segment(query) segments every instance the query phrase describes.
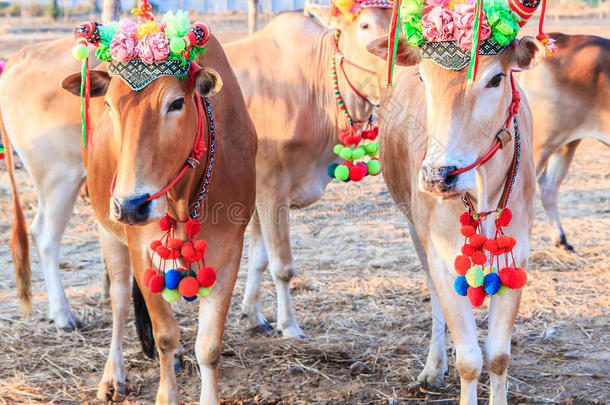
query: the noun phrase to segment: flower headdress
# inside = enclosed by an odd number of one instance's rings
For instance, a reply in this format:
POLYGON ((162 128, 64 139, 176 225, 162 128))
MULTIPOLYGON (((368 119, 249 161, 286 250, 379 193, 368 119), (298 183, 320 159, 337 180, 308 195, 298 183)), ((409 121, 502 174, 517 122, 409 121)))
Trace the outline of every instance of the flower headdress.
MULTIPOLYGON (((546 0, 404 0, 396 9, 395 21, 401 22, 403 35, 410 45, 420 47, 423 58, 431 59, 442 67, 452 70, 460 70, 469 65, 469 82, 475 81, 479 55, 497 55, 503 53, 506 48, 516 37, 520 29, 534 13, 542 1, 542 13, 538 38, 547 49, 547 54, 552 54, 555 50, 554 42, 545 35, 542 30, 546 0)), ((396 28, 391 34, 395 41, 400 30, 396 28)))
POLYGON ((169 76, 186 77, 192 61, 199 55, 207 51, 204 47, 212 34, 206 23, 195 23, 191 25, 187 12, 179 10, 175 13, 169 11, 163 15, 161 23, 155 22, 148 0, 143 0, 141 7, 131 11, 138 17, 139 22, 126 19, 111 22, 104 25, 96 22, 88 22, 78 25, 74 32, 76 44, 72 51, 75 58, 83 61, 81 87, 81 116, 83 123, 83 146, 89 145, 89 120, 88 116, 89 80, 88 68, 89 44, 96 46, 96 57, 103 62, 107 62, 109 74, 121 77, 133 90, 139 91, 161 76, 169 76))
POLYGON ((332 14, 337 15, 342 14, 350 20, 354 20, 363 9, 368 8, 392 8, 392 0, 331 0, 332 14))

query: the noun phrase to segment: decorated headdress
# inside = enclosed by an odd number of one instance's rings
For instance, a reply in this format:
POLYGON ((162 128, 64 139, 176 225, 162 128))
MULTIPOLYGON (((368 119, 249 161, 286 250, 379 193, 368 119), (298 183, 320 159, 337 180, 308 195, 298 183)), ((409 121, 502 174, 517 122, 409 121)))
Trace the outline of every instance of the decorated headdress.
POLYGON ((331 0, 332 14, 335 15, 341 14, 353 21, 364 8, 392 8, 392 0, 331 0))
MULTIPOLYGON (((546 0, 403 0, 396 4, 390 38, 391 46, 395 48, 401 25, 403 34, 410 45, 419 47, 423 58, 430 59, 446 69, 459 70, 469 66, 469 81, 473 82, 476 76, 479 55, 500 55, 516 37, 520 28, 528 21, 542 1, 542 14, 537 38, 547 47, 547 54, 551 54, 555 51, 554 42, 543 33, 542 27, 546 0)), ((391 78, 395 49, 392 49, 389 73, 391 78)))
POLYGON ((160 23, 155 21, 150 5, 147 0, 143 0, 141 7, 131 11, 138 17, 138 22, 127 19, 111 22, 104 25, 96 22, 88 22, 78 25, 74 31, 76 44, 72 51, 75 58, 83 61, 81 87, 81 116, 83 123, 83 145, 88 146, 89 134, 88 101, 89 97, 89 70, 88 61, 90 44, 97 47, 96 58, 103 62, 107 62, 109 74, 121 77, 136 92, 162 76, 171 76, 184 77, 188 74, 191 63, 200 54, 206 52, 204 46, 212 35, 206 23, 195 23, 191 25, 187 12, 178 10, 175 14, 172 10, 164 14, 160 23))

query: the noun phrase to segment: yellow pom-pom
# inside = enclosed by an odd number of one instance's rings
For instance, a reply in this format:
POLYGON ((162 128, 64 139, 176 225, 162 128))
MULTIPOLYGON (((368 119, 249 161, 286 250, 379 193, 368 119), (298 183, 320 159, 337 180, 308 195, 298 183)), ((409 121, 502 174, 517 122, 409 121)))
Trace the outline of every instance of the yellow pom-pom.
POLYGON ((337 8, 342 14, 348 12, 352 8, 355 3, 355 0, 335 0, 334 3, 337 8))
POLYGON ((140 39, 144 38, 147 35, 151 35, 161 31, 161 27, 154 21, 148 21, 138 26, 137 31, 137 38, 140 39))
POLYGON ((76 59, 80 60, 84 60, 88 58, 89 52, 88 46, 84 44, 80 43, 80 44, 75 45, 72 50, 73 55, 76 59))
POLYGON ((486 266, 484 269, 484 275, 485 275, 489 274, 493 272, 494 273, 498 273, 498 271, 496 267, 494 266, 486 266))
POLYGON ((198 293, 197 292, 197 297, 202 298, 204 298, 210 295, 212 288, 212 287, 207 288, 201 287, 200 286, 198 293))
POLYGON ((466 279, 469 285, 476 288, 482 286, 484 282, 484 275, 483 270, 481 266, 477 265, 469 269, 466 274, 466 279))
POLYGON ((501 285, 501 286, 496 295, 501 296, 503 296, 511 289, 504 285, 501 285))
POLYGON ((170 303, 178 301, 181 297, 181 295, 178 289, 169 289, 165 287, 162 292, 162 295, 165 300, 170 303))

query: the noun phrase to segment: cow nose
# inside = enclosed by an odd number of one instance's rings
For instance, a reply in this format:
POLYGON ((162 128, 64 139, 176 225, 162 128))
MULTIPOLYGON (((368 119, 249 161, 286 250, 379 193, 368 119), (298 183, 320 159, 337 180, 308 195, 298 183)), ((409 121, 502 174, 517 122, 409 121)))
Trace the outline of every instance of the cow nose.
POLYGON ((122 200, 115 197, 112 198, 112 206, 114 215, 117 221, 125 223, 125 224, 134 225, 146 223, 148 219, 150 211, 150 207, 149 194, 145 194, 140 196, 122 200))
POLYGON ((457 182, 457 175, 451 174, 458 169, 454 166, 430 167, 423 166, 422 169, 422 176, 424 188, 429 191, 433 192, 442 193, 450 191, 454 188, 457 182))

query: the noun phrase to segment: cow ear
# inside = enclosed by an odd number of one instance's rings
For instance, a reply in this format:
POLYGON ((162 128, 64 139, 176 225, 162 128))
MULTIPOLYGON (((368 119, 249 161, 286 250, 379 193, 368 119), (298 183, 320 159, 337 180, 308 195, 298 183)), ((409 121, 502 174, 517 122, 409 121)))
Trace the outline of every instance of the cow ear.
POLYGON ((525 36, 517 41, 515 46, 510 48, 512 49, 510 64, 513 68, 521 70, 527 70, 531 69, 539 63, 544 58, 545 52, 543 45, 536 39, 530 36, 525 36))
MULTIPOLYGON (((397 51, 395 60, 395 64, 399 66, 413 66, 420 62, 420 54, 418 49, 409 45, 407 41, 403 39, 399 39, 397 46, 397 51)), ((389 52, 388 45, 388 36, 383 36, 376 39, 367 44, 367 50, 371 53, 387 61, 389 52)))
POLYGON ((210 68, 204 67, 198 70, 195 77, 195 89, 199 95, 204 96, 212 96, 219 92, 222 88, 223 84, 222 80, 219 74, 214 70, 210 68))
MULTIPOLYGON (((104 96, 108 88, 110 81, 110 77, 107 72, 98 70, 89 70, 90 82, 90 96, 95 97, 104 96)), ((62 88, 75 95, 80 96, 81 82, 81 72, 77 73, 74 73, 64 78, 61 83, 62 88)))

